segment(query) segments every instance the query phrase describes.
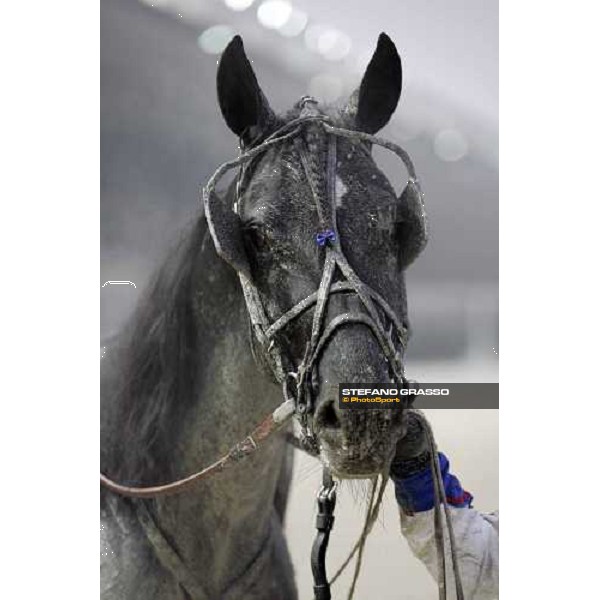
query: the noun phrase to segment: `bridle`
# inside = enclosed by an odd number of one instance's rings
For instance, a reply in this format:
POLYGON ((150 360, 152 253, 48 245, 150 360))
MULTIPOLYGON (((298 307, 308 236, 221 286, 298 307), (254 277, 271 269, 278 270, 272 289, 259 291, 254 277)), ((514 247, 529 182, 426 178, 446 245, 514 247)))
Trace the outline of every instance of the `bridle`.
MULTIPOLYGON (((422 195, 413 164, 407 153, 398 145, 373 135, 332 125, 330 118, 318 112, 316 100, 306 95, 299 102, 300 116, 284 125, 258 144, 243 151, 238 158, 221 165, 203 188, 202 197, 206 219, 218 255, 236 269, 242 289, 253 335, 275 379, 282 386, 283 402, 246 437, 215 462, 190 476, 165 485, 145 487, 123 486, 100 473, 101 485, 116 493, 132 498, 154 498, 182 492, 198 482, 226 469, 254 452, 275 432, 279 430, 295 415, 300 425, 299 445, 311 454, 319 453, 313 425, 315 388, 318 363, 325 347, 339 329, 346 326, 360 324, 369 328, 377 341, 388 364, 391 377, 399 387, 407 386, 402 361, 409 332, 385 299, 362 280, 349 263, 342 249, 336 214, 336 189, 337 141, 339 137, 381 146, 401 157, 410 177, 402 196, 411 197, 413 206, 419 207, 419 216, 425 227, 425 216, 422 195), (270 148, 290 139, 298 151, 317 211, 319 224, 315 232, 315 243, 325 250, 322 274, 318 289, 271 322, 245 260, 245 251, 232 232, 239 220, 245 175, 251 162, 270 148), (278 334, 314 306, 311 333, 303 356, 297 368, 279 343, 278 334), (344 312, 325 322, 327 304, 331 294, 355 293, 366 312, 344 312), (216 185, 226 173, 240 167, 233 209, 226 207, 216 193, 216 185), (327 170, 324 186, 320 176, 321 165, 315 160, 301 136, 304 130, 308 141, 325 133, 327 137, 327 170), (333 282, 335 271, 340 271, 345 280, 333 282)), ((333 521, 336 487, 329 471, 324 467, 323 484, 318 494, 317 534, 311 556, 316 600, 328 600, 331 596, 325 569, 325 554, 333 521)), ((455 556, 454 539, 437 460, 432 460, 436 499, 436 541, 440 570, 440 599, 446 594, 443 538, 439 502, 444 506, 450 537, 458 600, 463 597, 455 556)), ((332 579, 336 580, 357 550, 359 557, 351 590, 353 594, 365 540, 377 517, 387 477, 384 477, 376 497, 376 482, 373 487, 370 507, 362 534, 347 560, 332 579)), ((433 435, 425 420, 433 457, 437 457, 433 435)))
POLYGON ((346 258, 341 246, 336 211, 337 138, 341 137, 382 145, 398 154, 408 169, 410 189, 422 199, 413 165, 406 152, 396 145, 368 134, 331 125, 330 119, 316 110, 316 101, 306 95, 300 102, 301 112, 298 118, 284 125, 257 146, 242 153, 238 159, 225 164, 210 179, 203 192, 205 213, 213 240, 220 256, 232 264, 238 273, 254 337, 275 378, 282 385, 284 401, 293 401, 295 414, 300 424, 302 445, 309 451, 318 452, 313 425, 316 374, 319 360, 326 345, 341 327, 360 324, 370 329, 378 343, 388 364, 391 376, 398 385, 405 386, 402 359, 408 336, 408 331, 385 299, 361 280, 346 258), (259 292, 248 270, 231 258, 227 248, 227 240, 222 240, 223 206, 215 191, 218 181, 230 168, 241 167, 237 182, 234 212, 240 215, 243 199, 242 191, 246 172, 252 160, 273 146, 291 139, 298 153, 318 215, 318 226, 315 230, 315 242, 325 250, 321 279, 317 290, 299 302, 274 321, 270 322, 259 292), (307 311, 314 307, 310 337, 301 360, 297 368, 278 342, 278 334, 307 311), (355 293, 367 312, 346 312, 325 323, 325 314, 330 294, 355 293), (320 175, 321 167, 307 148, 323 132, 327 137, 327 170, 324 186, 320 175), (345 280, 332 283, 337 268, 345 280), (389 326, 385 328, 382 314, 389 326), (300 135, 304 130, 306 139, 300 135))

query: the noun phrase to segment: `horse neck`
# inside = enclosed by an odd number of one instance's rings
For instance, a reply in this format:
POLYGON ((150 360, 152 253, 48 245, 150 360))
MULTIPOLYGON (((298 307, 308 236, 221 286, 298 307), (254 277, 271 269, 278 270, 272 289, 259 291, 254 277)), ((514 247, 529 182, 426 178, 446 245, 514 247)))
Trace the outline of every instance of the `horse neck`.
MULTIPOLYGON (((210 237, 205 236, 196 263, 201 266, 193 274, 188 301, 191 305, 198 334, 189 368, 195 368, 192 398, 186 398, 190 405, 171 427, 177 433, 170 441, 170 448, 164 449, 171 476, 180 477, 196 471, 220 457, 234 444, 244 438, 261 419, 280 403, 280 392, 256 366, 249 345, 246 309, 237 277, 231 268, 217 257, 210 237)), ((273 500, 285 454, 282 439, 275 439, 243 463, 200 484, 194 489, 183 494, 154 501, 153 508, 157 522, 184 561, 190 568, 211 578, 216 589, 222 589, 224 583, 239 574, 256 554, 268 535, 273 511, 273 500)), ((140 478, 150 484, 144 473, 140 478)))
MULTIPOLYGON (((182 449, 182 475, 193 472, 222 456, 234 444, 243 439, 260 420, 275 408, 281 399, 279 390, 258 370, 249 347, 247 314, 238 280, 230 267, 217 257, 210 240, 203 251, 202 264, 195 300, 199 331, 203 332, 198 347, 197 397, 187 417, 178 444, 182 449)), ((245 462, 201 484, 193 491, 161 500, 157 504, 158 519, 175 542, 178 552, 190 567, 211 577, 216 591, 241 574, 268 537, 276 487, 285 452, 281 440, 275 440, 245 462)))

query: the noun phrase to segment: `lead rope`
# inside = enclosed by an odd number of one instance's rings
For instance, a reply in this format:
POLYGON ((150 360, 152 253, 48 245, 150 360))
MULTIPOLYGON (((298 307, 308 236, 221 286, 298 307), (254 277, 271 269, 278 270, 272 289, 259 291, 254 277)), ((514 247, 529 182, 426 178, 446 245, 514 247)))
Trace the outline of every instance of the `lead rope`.
POLYGON ((456 541, 450 512, 446 497, 439 461, 437 447, 431 426, 422 412, 417 409, 409 409, 417 417, 425 430, 431 458, 431 465, 433 478, 435 498, 434 516, 436 547, 438 558, 438 587, 440 591, 440 599, 447 598, 446 587, 445 544, 440 507, 440 503, 443 508, 446 526, 448 533, 450 552, 455 583, 456 600, 464 600, 464 594, 457 555, 456 541))
MULTIPOLYGON (((434 490, 434 532, 438 565, 437 573, 438 577, 438 594, 440 600, 447 600, 447 582, 444 538, 440 504, 443 508, 448 535, 455 585, 456 600, 464 600, 464 594, 457 556, 456 541, 450 513, 446 497, 439 463, 437 446, 431 426, 422 412, 417 409, 408 409, 417 417, 425 430, 430 453, 434 490)), ((361 534, 347 557, 337 570, 330 582, 331 586, 341 576, 354 556, 358 552, 357 560, 347 600, 353 600, 362 563, 362 559, 367 538, 377 520, 385 489, 389 475, 380 475, 380 485, 377 491, 378 478, 373 479, 365 520, 361 534)))
MULTIPOLYGON (((348 595, 348 600, 352 600, 355 592, 356 586, 362 565, 362 559, 367 538, 371 531, 378 517, 380 507, 383 500, 383 496, 388 479, 388 476, 382 475, 378 494, 374 504, 371 503, 372 508, 371 513, 367 513, 365 524, 358 543, 358 555, 352 582, 348 595)), ((377 477, 373 481, 372 497, 374 496, 377 485, 377 477)))
POLYGON ((177 494, 189 488, 215 474, 223 471, 253 453, 272 435, 279 430, 292 418, 295 409, 294 401, 290 399, 283 402, 272 414, 268 416, 243 440, 231 448, 227 454, 201 470, 189 476, 164 485, 141 487, 133 487, 120 484, 100 473, 100 483, 111 491, 127 497, 138 498, 153 498, 177 494))

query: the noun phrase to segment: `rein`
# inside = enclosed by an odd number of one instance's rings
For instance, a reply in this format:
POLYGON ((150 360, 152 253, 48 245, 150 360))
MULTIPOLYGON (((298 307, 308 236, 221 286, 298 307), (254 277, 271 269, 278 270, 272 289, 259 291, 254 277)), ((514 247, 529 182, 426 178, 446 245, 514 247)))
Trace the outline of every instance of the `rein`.
MULTIPOLYGON (((318 455, 319 450, 313 427, 315 384, 318 362, 327 343, 341 327, 360 324, 370 328, 383 352, 394 380, 400 387, 407 385, 402 360, 408 337, 408 331, 385 299, 361 280, 349 263, 342 249, 337 224, 335 187, 338 137, 379 145, 393 152, 403 161, 409 175, 407 189, 416 199, 420 219, 425 223, 423 201, 414 166, 406 151, 396 144, 366 133, 332 126, 328 116, 317 113, 315 99, 304 97, 300 116, 284 125, 260 143, 220 166, 209 180, 202 192, 204 211, 217 253, 237 270, 253 334, 275 378, 282 387, 283 402, 246 437, 216 461, 192 475, 164 485, 141 487, 123 486, 100 473, 100 484, 114 493, 133 498, 154 498, 179 493, 239 462, 256 451, 271 436, 296 416, 302 432, 299 439, 292 437, 296 445, 313 455, 318 455), (315 233, 315 243, 326 251, 319 288, 271 323, 259 293, 248 270, 233 263, 219 226, 227 220, 224 206, 216 194, 217 183, 231 169, 240 168, 234 212, 239 216, 246 169, 252 160, 270 148, 291 139, 298 153, 317 209, 319 228, 315 233), (310 308, 314 310, 310 337, 301 361, 296 367, 277 342, 277 335, 310 308), (366 311, 341 313, 325 324, 326 307, 330 294, 355 293, 366 311), (318 174, 319 167, 309 154, 310 142, 323 131, 327 134, 327 169, 324 194, 318 174), (338 268, 346 281, 331 282, 338 268), (301 135, 304 129, 309 148, 301 135), (394 333, 400 347, 396 347, 394 333), (387 329, 384 319, 390 323, 387 329)), ((325 555, 333 520, 337 485, 328 469, 323 467, 323 485, 318 494, 317 534, 311 556, 316 600, 330 600, 331 594, 325 570, 325 555)), ((456 600, 464 599, 456 558, 454 534, 445 497, 433 433, 423 414, 415 410, 424 424, 431 450, 436 502, 434 513, 440 600, 446 599, 446 575, 442 519, 439 503, 443 504, 449 536, 456 586, 456 600)), ((359 552, 348 599, 353 597, 367 537, 377 519, 388 477, 383 475, 378 489, 376 477, 373 481, 369 504, 362 533, 346 560, 332 578, 331 584, 340 576, 354 555, 359 552)))
POLYGON ((165 485, 144 487, 132 487, 119 484, 100 473, 100 481, 102 485, 111 491, 127 497, 136 498, 154 498, 176 494, 184 491, 199 482, 217 473, 221 472, 256 451, 263 442, 279 429, 292 417, 294 410, 293 402, 288 401, 281 404, 273 413, 269 415, 245 438, 234 446, 222 457, 213 463, 199 471, 189 476, 165 485))

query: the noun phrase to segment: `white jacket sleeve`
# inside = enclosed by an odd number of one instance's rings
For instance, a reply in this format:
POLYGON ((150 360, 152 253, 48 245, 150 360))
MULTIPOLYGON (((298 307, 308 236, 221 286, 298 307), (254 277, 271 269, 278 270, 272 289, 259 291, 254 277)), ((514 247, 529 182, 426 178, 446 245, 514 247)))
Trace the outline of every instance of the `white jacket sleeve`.
MULTIPOLYGON (((449 506, 456 541, 458 562, 464 592, 465 600, 493 600, 499 597, 498 571, 499 551, 499 521, 498 512, 487 515, 483 514, 472 508, 460 508, 449 506)), ((423 562, 436 581, 438 580, 436 546, 435 542, 433 509, 408 515, 400 508, 401 529, 414 555, 423 562)), ((448 535, 442 510, 446 555, 446 565, 448 598, 454 600, 456 597, 448 535)))

